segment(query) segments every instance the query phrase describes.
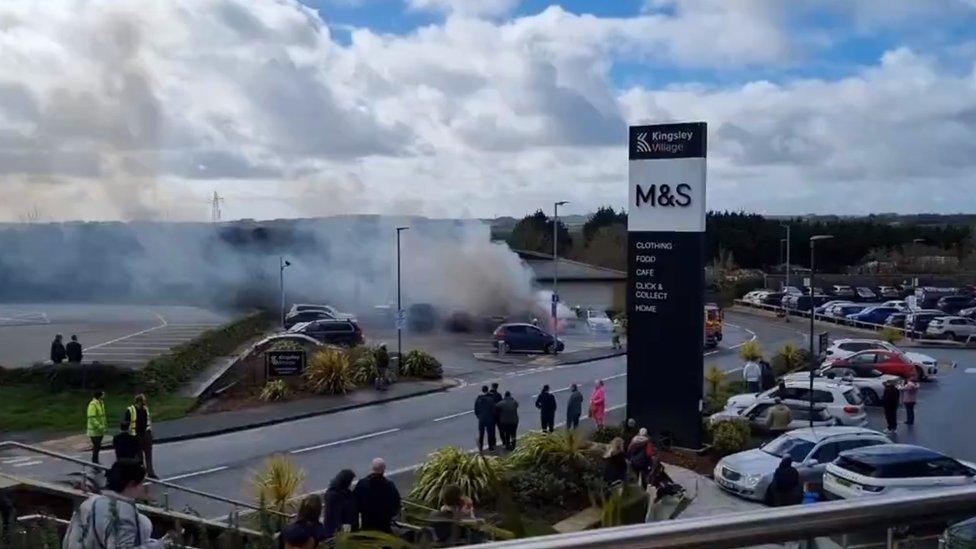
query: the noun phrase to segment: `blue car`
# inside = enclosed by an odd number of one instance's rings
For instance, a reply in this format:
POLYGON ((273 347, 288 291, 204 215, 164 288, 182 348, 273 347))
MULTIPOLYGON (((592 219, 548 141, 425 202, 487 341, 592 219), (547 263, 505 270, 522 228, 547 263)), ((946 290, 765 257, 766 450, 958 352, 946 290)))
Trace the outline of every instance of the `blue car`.
POLYGON ((510 323, 499 326, 493 333, 493 346, 500 352, 516 351, 525 352, 542 352, 548 354, 564 351, 564 343, 547 332, 532 324, 520 323, 510 323))
POLYGON ((859 312, 847 315, 846 319, 860 322, 876 324, 884 324, 889 315, 902 311, 893 307, 886 307, 876 306, 874 307, 868 307, 859 312))

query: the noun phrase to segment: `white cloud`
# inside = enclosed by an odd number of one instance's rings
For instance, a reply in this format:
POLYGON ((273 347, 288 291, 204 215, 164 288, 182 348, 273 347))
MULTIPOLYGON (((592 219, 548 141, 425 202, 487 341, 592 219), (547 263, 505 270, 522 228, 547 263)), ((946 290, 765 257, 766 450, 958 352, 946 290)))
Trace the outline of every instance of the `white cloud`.
POLYGON ((404 0, 410 9, 435 11, 466 16, 482 16, 495 17, 507 14, 520 4, 522 0, 404 0))

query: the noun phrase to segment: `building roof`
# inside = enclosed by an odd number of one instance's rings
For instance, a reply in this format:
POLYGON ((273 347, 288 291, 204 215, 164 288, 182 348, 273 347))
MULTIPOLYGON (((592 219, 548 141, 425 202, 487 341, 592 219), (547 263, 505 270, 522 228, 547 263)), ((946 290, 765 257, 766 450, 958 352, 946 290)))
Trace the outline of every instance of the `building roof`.
MULTIPOLYGON (((558 276, 560 281, 626 281, 627 277, 625 272, 572 260, 566 259, 560 257, 558 261, 558 276)), ((524 250, 513 250, 534 271, 536 281, 543 282, 551 281, 555 273, 553 255, 524 250)))

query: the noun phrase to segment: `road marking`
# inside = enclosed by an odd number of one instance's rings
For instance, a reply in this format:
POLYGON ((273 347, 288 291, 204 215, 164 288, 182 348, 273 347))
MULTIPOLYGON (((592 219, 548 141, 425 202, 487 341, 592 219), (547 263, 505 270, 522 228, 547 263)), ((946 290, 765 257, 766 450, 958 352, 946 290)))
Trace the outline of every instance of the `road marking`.
POLYGON ((965 373, 970 374, 976 374, 976 368, 966 368, 964 371, 965 373))
POLYGON ((2 463, 10 465, 10 464, 14 464, 19 462, 28 461, 35 459, 31 456, 23 456, 21 457, 12 458, 3 460, 2 463))
POLYGON ((87 351, 99 348, 116 342, 121 341, 166 327, 168 324, 165 318, 157 313, 153 312, 161 322, 159 325, 124 336, 105 342, 88 347, 83 349, 83 351, 87 351))
POLYGON ((18 467, 31 466, 40 464, 44 463, 40 460, 32 460, 34 461, 29 461, 17 463, 12 466, 14 467, 18 467))
POLYGON ((469 414, 473 414, 473 411, 464 411, 435 419, 434 422, 439 422, 459 417, 469 414))
POLYGON ((219 466, 212 468, 208 469, 174 476, 162 479, 161 480, 165 482, 169 482, 173 481, 202 475, 220 471, 230 468, 227 466, 219 466))
POLYGON ((331 447, 357 441, 376 437, 400 431, 402 429, 396 428, 386 430, 359 436, 332 442, 295 450, 291 450, 289 454, 297 454, 324 448, 331 447))

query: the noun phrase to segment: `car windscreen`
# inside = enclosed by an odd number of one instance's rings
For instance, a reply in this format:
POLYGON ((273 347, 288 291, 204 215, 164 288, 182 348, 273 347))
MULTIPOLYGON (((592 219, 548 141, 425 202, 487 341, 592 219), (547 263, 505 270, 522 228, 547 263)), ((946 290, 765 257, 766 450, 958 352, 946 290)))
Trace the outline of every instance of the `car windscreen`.
POLYGON ((804 439, 788 436, 782 436, 761 447, 763 451, 774 456, 781 458, 789 456, 795 462, 800 462, 804 460, 815 445, 815 443, 804 439))
POLYGON ((844 396, 847 402, 852 405, 862 405, 863 401, 859 393, 854 389, 849 389, 843 393, 844 396))

